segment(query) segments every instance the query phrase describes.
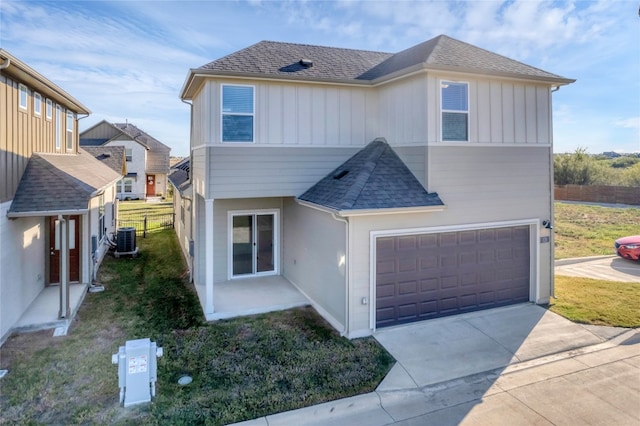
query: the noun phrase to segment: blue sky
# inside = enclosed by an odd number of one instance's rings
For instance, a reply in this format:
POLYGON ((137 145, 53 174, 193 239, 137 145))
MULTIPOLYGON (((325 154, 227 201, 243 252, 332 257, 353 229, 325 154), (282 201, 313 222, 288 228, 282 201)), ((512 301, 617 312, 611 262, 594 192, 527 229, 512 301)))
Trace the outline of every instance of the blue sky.
POLYGON ((390 52, 397 52, 438 35, 444 34, 577 81, 553 94, 554 152, 572 152, 580 146, 595 154, 605 151, 640 152, 640 20, 637 0, 571 1, 311 1, 60 1, 56 2, 1 0, 0 5, 0 46, 27 63, 71 94, 92 110, 93 114, 80 122, 83 130, 102 120, 133 123, 172 148, 172 155, 189 155, 189 106, 179 101, 179 92, 189 70, 263 40, 281 41, 390 52))

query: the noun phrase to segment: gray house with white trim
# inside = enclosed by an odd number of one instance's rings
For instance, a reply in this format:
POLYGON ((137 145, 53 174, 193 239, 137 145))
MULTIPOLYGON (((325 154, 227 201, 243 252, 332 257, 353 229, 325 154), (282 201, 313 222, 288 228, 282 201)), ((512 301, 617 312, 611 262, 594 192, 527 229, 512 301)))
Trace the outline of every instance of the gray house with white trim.
POLYGON ((547 303, 553 291, 553 234, 543 225, 553 218, 553 171, 552 92, 575 80, 568 79, 442 35, 398 53, 387 53, 264 41, 189 71, 180 98, 192 104, 190 168, 193 278, 206 318, 220 318, 222 288, 242 288, 247 296, 258 279, 277 276, 294 286, 337 330, 350 338, 372 334, 377 328, 523 302, 547 303))

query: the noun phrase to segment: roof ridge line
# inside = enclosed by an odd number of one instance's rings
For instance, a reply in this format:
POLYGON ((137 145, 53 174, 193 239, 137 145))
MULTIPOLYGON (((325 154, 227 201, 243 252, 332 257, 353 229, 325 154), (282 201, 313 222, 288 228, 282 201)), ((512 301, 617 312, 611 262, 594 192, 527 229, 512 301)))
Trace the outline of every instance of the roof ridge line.
POLYGON ((365 187, 377 165, 380 158, 388 148, 388 145, 384 139, 385 138, 376 138, 371 144, 378 142, 379 146, 374 147, 365 160, 362 168, 351 187, 347 191, 340 201, 339 206, 342 209, 351 209, 353 206, 365 187))

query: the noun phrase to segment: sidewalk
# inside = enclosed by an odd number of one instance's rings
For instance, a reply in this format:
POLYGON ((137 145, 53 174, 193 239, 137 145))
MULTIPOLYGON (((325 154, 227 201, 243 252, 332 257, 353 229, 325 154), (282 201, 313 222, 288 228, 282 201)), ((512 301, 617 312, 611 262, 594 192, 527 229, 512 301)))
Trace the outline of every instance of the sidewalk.
POLYGON ((468 424, 475 425, 508 423, 561 425, 582 424, 602 425, 617 424, 640 424, 640 330, 631 330, 606 342, 515 364, 501 368, 411 390, 379 391, 260 418, 237 424, 247 426, 307 425, 385 425, 392 424, 409 426, 429 424, 446 425, 468 424))

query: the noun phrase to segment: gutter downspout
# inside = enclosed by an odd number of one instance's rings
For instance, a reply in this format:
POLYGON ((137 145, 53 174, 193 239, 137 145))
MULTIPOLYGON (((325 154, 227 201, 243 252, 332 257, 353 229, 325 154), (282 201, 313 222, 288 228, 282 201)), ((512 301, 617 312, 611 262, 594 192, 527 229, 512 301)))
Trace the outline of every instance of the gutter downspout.
MULTIPOLYGON (((549 111, 550 134, 551 146, 549 155, 550 157, 549 162, 550 172, 550 188, 551 202, 550 208, 551 216, 549 220, 553 223, 555 215, 555 197, 554 193, 555 189, 554 164, 553 141, 553 120, 552 107, 549 111)), ((549 230, 550 258, 550 296, 556 299, 555 288, 555 271, 554 267, 555 261, 555 241, 553 228, 549 230)), ((557 86, 551 89, 550 94, 559 91, 561 86, 557 86)), ((552 105, 552 96, 550 96, 550 105, 552 105)))
MULTIPOLYGON (((193 237, 193 200, 189 198, 189 214, 190 218, 189 223, 189 239, 190 243, 193 247, 193 250, 188 250, 189 258, 188 264, 189 270, 189 282, 192 283, 193 281, 194 256, 195 252, 195 243, 193 237)), ((191 147, 192 140, 193 118, 193 103, 188 102, 181 98, 180 101, 190 106, 190 126, 189 151, 190 163, 188 177, 187 182, 192 186, 191 177, 192 177, 191 168, 193 165, 193 159, 191 147)), ((180 199, 183 199, 182 194, 180 199)))
POLYGON ((350 293, 349 282, 350 284, 349 275, 350 271, 349 264, 349 220, 346 218, 338 216, 339 215, 335 213, 331 213, 332 218, 337 221, 345 223, 345 320, 344 329, 341 333, 342 337, 343 336, 347 335, 349 329, 350 313, 350 308, 349 310, 350 302, 350 293))

